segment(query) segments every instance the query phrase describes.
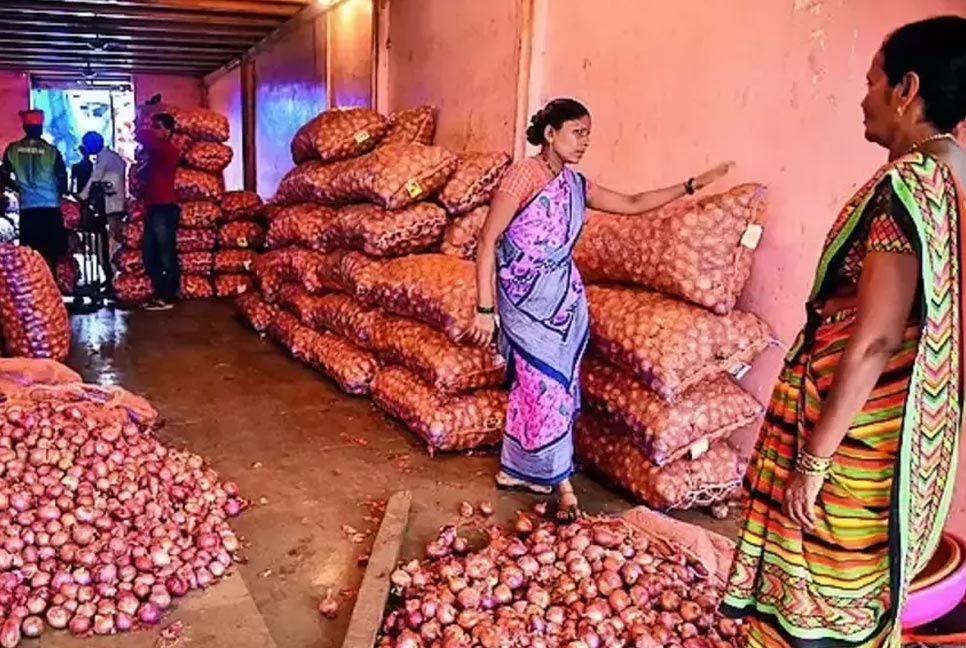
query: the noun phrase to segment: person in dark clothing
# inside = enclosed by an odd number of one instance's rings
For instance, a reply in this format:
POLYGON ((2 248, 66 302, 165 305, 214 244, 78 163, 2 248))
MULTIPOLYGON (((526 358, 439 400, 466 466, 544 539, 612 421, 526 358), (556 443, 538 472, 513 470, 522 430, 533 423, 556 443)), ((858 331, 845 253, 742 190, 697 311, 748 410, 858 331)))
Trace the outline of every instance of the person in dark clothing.
POLYGON ((143 249, 143 260, 154 289, 154 298, 144 305, 146 310, 170 310, 180 290, 180 274, 176 249, 176 237, 180 213, 175 187, 175 176, 180 155, 170 140, 175 125, 173 117, 166 113, 159 113, 152 116, 149 129, 138 130, 137 139, 142 144, 146 157, 146 162, 139 170, 140 179, 144 182, 143 200, 147 211, 143 249))
POLYGON ((92 175, 94 166, 91 157, 92 152, 82 144, 78 149, 82 156, 80 161, 71 166, 71 193, 78 194, 83 191, 89 182, 92 175))
POLYGON ((0 168, 0 179, 3 185, 19 193, 20 215, 20 245, 32 248, 41 254, 54 273, 57 260, 68 251, 68 241, 60 206, 61 197, 67 193, 68 185, 66 165, 59 151, 41 138, 44 122, 44 112, 39 110, 29 110, 20 112, 25 137, 7 146, 0 168))

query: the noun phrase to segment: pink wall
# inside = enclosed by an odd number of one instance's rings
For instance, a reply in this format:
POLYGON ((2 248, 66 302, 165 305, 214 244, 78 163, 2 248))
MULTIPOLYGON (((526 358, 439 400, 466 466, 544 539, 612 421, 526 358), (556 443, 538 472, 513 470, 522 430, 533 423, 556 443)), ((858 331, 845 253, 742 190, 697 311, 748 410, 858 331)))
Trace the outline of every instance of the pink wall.
POLYGON ((157 93, 161 92, 164 102, 180 106, 201 106, 203 101, 201 80, 196 78, 166 75, 142 74, 135 74, 133 77, 135 89, 135 98, 138 105, 143 103, 157 93))
MULTIPOLYGON (((520 9, 517 1, 477 2, 470 0, 389 0, 388 104, 390 111, 426 103, 440 107, 437 142, 460 149, 512 151, 520 9)), ((599 9, 594 22, 602 22, 599 9)))
POLYGON ((26 75, 18 72, 0 71, 0 106, 5 107, 0 113, 0 149, 4 149, 9 143, 21 139, 23 135, 19 111, 29 108, 29 96, 28 79, 26 75))
POLYGON ((240 68, 237 67, 226 74, 220 77, 207 88, 208 108, 227 116, 229 120, 231 136, 228 143, 234 152, 234 156, 231 163, 224 173, 227 190, 241 190, 244 184, 242 107, 241 82, 240 68))
POLYGON ((373 39, 373 7, 372 0, 348 0, 333 9, 327 16, 328 32, 328 46, 329 78, 333 107, 372 106, 372 85, 373 63, 372 47, 373 39))
POLYGON ((290 142, 297 129, 326 108, 325 61, 325 39, 318 37, 321 22, 321 33, 324 34, 324 16, 315 21, 301 26, 255 58, 256 72, 256 122, 257 190, 265 199, 273 195, 281 178, 293 166, 290 153, 290 142))

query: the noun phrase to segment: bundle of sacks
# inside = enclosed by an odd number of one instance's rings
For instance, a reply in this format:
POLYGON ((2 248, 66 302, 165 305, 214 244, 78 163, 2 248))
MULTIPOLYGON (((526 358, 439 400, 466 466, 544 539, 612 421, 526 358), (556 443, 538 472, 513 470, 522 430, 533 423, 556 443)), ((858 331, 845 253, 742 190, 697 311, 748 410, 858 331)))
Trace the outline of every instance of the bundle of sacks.
MULTIPOLYGON (((745 465, 727 439, 734 431, 756 425, 763 408, 737 384, 755 357, 771 343, 768 329, 756 316, 735 309, 736 302, 750 275, 753 253, 759 242, 765 209, 765 188, 749 183, 707 198, 677 202, 645 216, 620 216, 591 212, 574 255, 586 282, 591 314, 591 347, 582 369, 583 411, 575 436, 578 455, 593 469, 653 507, 663 509, 711 506, 723 515, 738 492, 745 465)), ((482 208, 451 224, 442 251, 457 258, 474 259, 477 241, 486 213, 482 208)))
MULTIPOLYGON (((181 152, 181 162, 175 180, 175 188, 181 205, 181 215, 177 237, 177 247, 181 278, 181 298, 187 299, 234 295, 248 290, 253 255, 264 239, 264 227, 260 221, 262 206, 260 198, 252 192, 225 192, 223 173, 233 158, 233 151, 226 143, 230 134, 227 117, 206 109, 153 106, 150 112, 164 111, 173 115, 176 124, 172 142, 181 152)), ((130 209, 129 220, 122 235, 122 249, 117 253, 115 261, 119 275, 114 282, 120 301, 137 304, 151 297, 151 286, 141 260, 141 243, 143 239, 143 205, 138 203, 130 209)), ((137 199, 141 186, 132 174, 130 194, 137 199)), ((149 113, 142 113, 139 119, 147 119, 149 113)))
POLYGON ((500 388, 505 374, 501 359, 491 351, 458 344, 475 310, 474 264, 438 253, 445 231, 459 216, 486 203, 510 160, 506 154, 455 154, 432 144, 435 127, 435 109, 421 106, 385 117, 367 109, 325 111, 297 132, 291 147, 296 166, 283 180, 274 199, 265 211, 269 224, 265 253, 254 263, 258 291, 238 298, 240 311, 256 330, 273 336, 297 358, 326 373, 350 394, 371 395, 375 403, 425 440, 430 452, 464 450, 498 444, 504 423, 506 396, 500 388))
POLYGON ((57 284, 45 260, 35 250, 3 242, 0 246, 0 332, 2 336, 2 347, 7 355, 28 358, 47 358, 62 361, 68 356, 70 341, 70 329, 68 315, 57 284))

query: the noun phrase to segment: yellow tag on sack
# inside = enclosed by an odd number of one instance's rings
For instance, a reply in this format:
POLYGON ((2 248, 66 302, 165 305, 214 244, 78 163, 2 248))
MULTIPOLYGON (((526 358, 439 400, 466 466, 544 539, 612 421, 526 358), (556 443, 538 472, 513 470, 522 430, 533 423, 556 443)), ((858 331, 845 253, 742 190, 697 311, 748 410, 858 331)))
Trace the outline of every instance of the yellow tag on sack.
POLYGON ((364 143, 370 139, 369 133, 365 130, 361 130, 356 132, 354 136, 355 141, 360 144, 364 143))
POLYGON ((248 242, 246 237, 239 237, 236 242, 240 248, 247 248, 248 246, 248 242))
POLYGON ((756 250, 760 243, 763 232, 763 227, 759 224, 750 224, 745 231, 741 240, 741 245, 752 250, 756 250))
POLYGON ((410 197, 414 199, 418 198, 423 193, 423 189, 418 181, 414 180, 410 180, 405 184, 405 188, 410 197))
POLYGON ((691 460, 696 460, 709 450, 710 443, 708 439, 704 438, 691 445, 689 449, 689 453, 691 460))

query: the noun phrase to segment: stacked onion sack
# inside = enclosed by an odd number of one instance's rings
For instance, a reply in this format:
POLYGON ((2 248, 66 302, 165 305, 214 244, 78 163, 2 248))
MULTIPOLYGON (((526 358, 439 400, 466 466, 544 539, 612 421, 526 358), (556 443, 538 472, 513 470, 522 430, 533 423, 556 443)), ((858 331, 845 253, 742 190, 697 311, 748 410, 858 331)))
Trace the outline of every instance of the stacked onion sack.
POLYGON ((16 648, 23 638, 37 637, 49 630, 67 629, 75 635, 109 635, 156 624, 173 602, 193 589, 204 589, 220 579, 234 563, 240 542, 227 522, 245 507, 235 484, 223 481, 198 455, 164 446, 150 432, 158 414, 146 401, 119 388, 82 384, 79 375, 51 360, 0 360, 0 468, 4 476, 0 485, 0 643, 5 648, 16 648))
MULTIPOLYGON (((683 200, 642 217, 591 213, 574 255, 586 282, 591 314, 591 348, 582 369, 583 411, 575 435, 576 451, 585 464, 652 507, 664 510, 711 506, 714 513, 725 516, 728 504, 739 492, 744 465, 735 448, 726 440, 733 432, 753 426, 761 416, 762 406, 737 384, 755 357, 771 343, 768 328, 754 315, 735 309, 735 303, 750 275, 753 253, 760 239, 765 208, 765 187, 749 184, 699 200, 683 200)), ((462 258, 473 258, 485 214, 481 209, 453 223, 446 233, 443 252, 462 258)))
POLYGON ((45 260, 33 249, 3 242, 0 246, 0 335, 0 346, 7 355, 26 358, 48 358, 61 361, 67 358, 70 344, 70 326, 66 308, 61 297, 61 292, 45 260))
POLYGON ((500 389, 505 369, 492 352, 458 344, 474 313, 475 287, 473 263, 437 253, 451 214, 462 214, 485 202, 510 160, 506 155, 455 155, 432 144, 436 111, 424 106, 385 117, 363 108, 324 112, 299 131, 291 144, 296 167, 284 179, 265 215, 270 224, 266 240, 268 251, 255 262, 259 292, 240 297, 239 308, 257 330, 271 334, 301 360, 325 372, 350 394, 370 395, 379 407, 398 419, 425 441, 431 452, 464 450, 497 444, 503 428, 506 397, 500 389))
POLYGON ((219 297, 235 296, 248 292, 252 287, 252 273, 256 256, 264 244, 266 229, 262 221, 263 203, 258 194, 250 191, 230 191, 223 194, 221 201, 221 217, 218 231, 217 248, 213 257, 213 285, 215 295, 219 297))

